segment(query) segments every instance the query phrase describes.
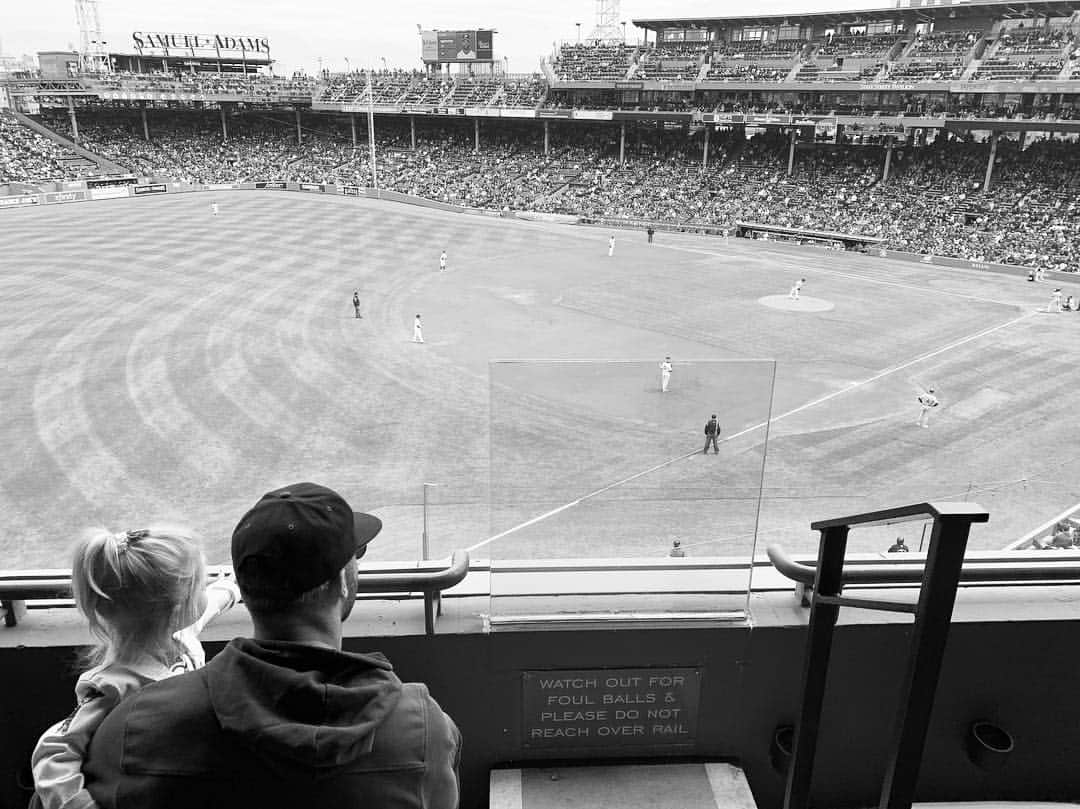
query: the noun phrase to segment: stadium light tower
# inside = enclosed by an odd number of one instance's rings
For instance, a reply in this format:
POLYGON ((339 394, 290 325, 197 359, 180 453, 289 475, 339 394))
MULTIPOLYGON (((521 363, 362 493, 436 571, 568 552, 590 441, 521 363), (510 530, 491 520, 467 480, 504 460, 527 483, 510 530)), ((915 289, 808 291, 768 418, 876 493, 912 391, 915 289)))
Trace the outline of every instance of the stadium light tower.
POLYGON ((109 69, 108 55, 105 48, 106 43, 103 35, 98 6, 98 0, 75 0, 76 11, 80 37, 80 66, 83 71, 90 72, 103 72, 109 69))
POLYGON ((621 0, 595 0, 596 10, 596 25, 589 39, 612 44, 621 42, 620 33, 621 0))

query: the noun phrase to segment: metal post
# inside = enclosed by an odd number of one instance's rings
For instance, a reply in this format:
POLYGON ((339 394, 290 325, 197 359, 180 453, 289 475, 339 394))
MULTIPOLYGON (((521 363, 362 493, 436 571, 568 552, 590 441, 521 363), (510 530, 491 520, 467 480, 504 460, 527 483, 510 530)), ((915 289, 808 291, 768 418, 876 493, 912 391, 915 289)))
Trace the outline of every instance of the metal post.
POLYGON ((625 151, 626 129, 625 123, 620 124, 620 136, 619 159, 620 166, 625 165, 625 151))
POLYGON ((702 166, 703 169, 707 168, 709 156, 709 146, 711 126, 706 123, 705 129, 703 153, 702 166))
POLYGON ((144 135, 144 140, 148 141, 150 140, 147 115, 145 102, 142 102, 141 111, 141 117, 144 135))
POLYGON ((885 160, 882 178, 882 183, 886 183, 888 181, 890 172, 891 162, 893 152, 894 140, 892 136, 888 136, 886 143, 886 151, 885 160))
POLYGON ((544 155, 548 157, 550 150, 550 137, 549 126, 550 122, 545 119, 543 128, 544 134, 544 155))
POLYGON ((228 141, 227 118, 224 105, 220 106, 220 115, 222 130, 223 137, 223 141, 228 141))
POLYGON ((67 99, 69 116, 69 120, 73 135, 73 139, 77 144, 80 140, 73 98, 72 96, 68 96, 67 99))
POLYGON ((998 138, 998 134, 995 130, 991 135, 991 148, 984 179, 983 192, 987 193, 990 188, 994 163, 996 156, 998 138))
POLYGON ((372 72, 369 66, 367 78, 368 90, 368 127, 369 151, 371 167, 372 183, 373 188, 378 192, 378 181, 376 159, 375 140, 374 117, 373 91, 372 82, 372 72))
POLYGON ((939 516, 934 522, 929 544, 923 582, 915 614, 907 673, 899 698, 899 721, 894 745, 882 789, 879 809, 911 809, 951 621, 957 588, 971 524, 970 517, 939 516))
POLYGON ((355 152, 358 145, 356 122, 355 113, 350 113, 350 123, 351 127, 352 145, 355 152))
POLYGON ((796 141, 797 137, 797 130, 792 129, 789 136, 789 156, 787 170, 787 176, 791 176, 793 173, 796 141))
POLYGON ((477 117, 474 121, 474 152, 477 153, 479 152, 479 143, 480 133, 479 120, 477 117))
POLYGON ((301 117, 300 109, 296 107, 295 114, 296 123, 297 141, 298 145, 302 144, 301 117))
MULTIPOLYGON (((795 735, 795 743, 785 792, 784 809, 807 809, 819 728, 825 694, 832 640, 840 605, 820 602, 816 597, 812 605, 804 664, 802 707, 795 735)), ((838 596, 842 589, 842 568, 849 526, 841 525, 822 529, 817 566, 815 593, 821 596, 838 596)))
POLYGON ((428 521, 428 489, 435 484, 423 483, 423 522, 422 539, 421 556, 422 560, 428 560, 430 551, 429 544, 428 521))
POLYGON ((415 116, 410 116, 410 131, 411 147, 414 152, 416 148, 416 127, 415 116))

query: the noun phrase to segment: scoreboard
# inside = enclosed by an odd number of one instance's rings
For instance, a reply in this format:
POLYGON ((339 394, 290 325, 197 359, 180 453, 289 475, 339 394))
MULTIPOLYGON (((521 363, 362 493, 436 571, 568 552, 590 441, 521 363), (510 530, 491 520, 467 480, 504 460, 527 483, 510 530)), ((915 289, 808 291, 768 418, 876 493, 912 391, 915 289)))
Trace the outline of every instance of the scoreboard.
POLYGON ((448 63, 491 62, 493 58, 493 30, 445 30, 421 31, 423 61, 429 63, 448 63))

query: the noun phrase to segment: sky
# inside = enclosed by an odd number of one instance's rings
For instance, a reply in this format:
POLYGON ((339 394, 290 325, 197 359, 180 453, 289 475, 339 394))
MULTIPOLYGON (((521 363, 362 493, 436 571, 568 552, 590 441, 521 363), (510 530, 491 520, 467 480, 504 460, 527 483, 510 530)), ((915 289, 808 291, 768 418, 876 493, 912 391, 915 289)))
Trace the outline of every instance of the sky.
MULTIPOLYGON (((553 43, 577 39, 576 21, 585 37, 595 24, 595 0, 535 0, 524 2, 485 0, 423 0, 187 0, 165 3, 155 0, 99 0, 99 13, 109 50, 132 52, 132 31, 267 36, 279 75, 301 68, 312 74, 318 70, 320 56, 329 70, 344 70, 346 57, 353 68, 366 65, 411 68, 420 66, 418 24, 427 29, 495 28, 494 47, 497 58, 507 57, 510 73, 535 72, 541 57, 551 53, 553 43)), ((62 50, 79 43, 74 0, 0 0, 0 47, 4 55, 17 57, 43 50, 62 50)), ((628 41, 635 42, 642 32, 630 22, 635 18, 740 15, 750 13, 789 13, 895 5, 881 0, 767 0, 752 5, 721 0, 622 0, 620 18, 627 21, 628 41)))

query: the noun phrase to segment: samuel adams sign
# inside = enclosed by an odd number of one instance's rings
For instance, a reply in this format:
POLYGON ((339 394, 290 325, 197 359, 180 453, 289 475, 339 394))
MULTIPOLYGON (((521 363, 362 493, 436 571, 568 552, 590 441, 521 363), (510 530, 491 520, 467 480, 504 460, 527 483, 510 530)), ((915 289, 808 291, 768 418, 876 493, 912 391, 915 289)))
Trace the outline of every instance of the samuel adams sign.
POLYGON ((191 55, 226 55, 233 56, 240 54, 250 61, 269 61, 270 50, 267 37, 240 35, 178 33, 158 33, 137 31, 132 34, 133 44, 137 52, 147 55, 164 55, 168 56, 191 55))

